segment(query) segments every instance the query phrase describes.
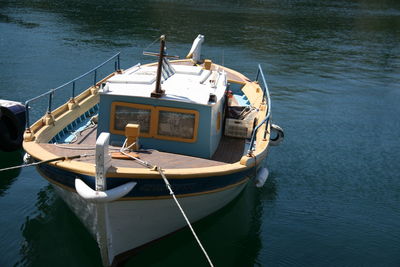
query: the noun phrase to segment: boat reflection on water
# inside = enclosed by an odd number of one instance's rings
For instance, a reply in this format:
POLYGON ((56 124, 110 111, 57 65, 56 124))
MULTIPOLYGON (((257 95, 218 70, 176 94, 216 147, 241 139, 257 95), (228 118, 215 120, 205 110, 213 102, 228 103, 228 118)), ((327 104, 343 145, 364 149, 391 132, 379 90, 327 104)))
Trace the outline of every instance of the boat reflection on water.
MULTIPOLYGON (((215 266, 254 266, 258 260, 258 255, 262 248, 262 243, 260 238, 263 213, 263 206, 262 200, 266 198, 270 201, 274 200, 276 195, 275 188, 275 183, 268 180, 263 189, 256 188, 251 182, 238 197, 225 207, 195 224, 194 227, 202 241, 215 266)), ((123 266, 207 266, 207 263, 198 246, 191 235, 189 230, 187 228, 178 232, 139 251, 136 256, 133 257, 123 266)))
MULTIPOLYGON (((11 152, 5 152, 0 150, 0 169, 16 166, 23 164, 23 157, 24 153, 22 150, 18 150, 11 152)), ((0 173, 0 197, 4 195, 16 179, 16 177, 20 174, 21 170, 22 169, 14 169, 12 170, 4 171, 0 173)))
MULTIPOLYGON (((49 184, 38 192, 36 202, 36 212, 32 215, 28 216, 21 229, 24 240, 20 249, 20 261, 15 265, 32 266, 101 266, 101 260, 97 244, 82 224, 63 201, 56 194, 49 184)), ((266 190, 269 198, 273 199, 275 195, 275 186, 268 180, 264 189, 258 190, 251 182, 236 199, 219 211, 194 224, 194 227, 213 261, 216 266, 253 266, 257 261, 257 257, 261 249, 260 231, 263 211, 262 202, 266 190)), ((189 230, 186 228, 136 251, 136 255, 122 266, 205 266, 207 263, 197 244, 194 240, 189 230)))
POLYGON ((101 266, 100 255, 95 241, 68 207, 55 193, 52 187, 49 185, 40 190, 37 195, 36 204, 36 210, 33 215, 27 216, 26 220, 21 227, 22 235, 24 239, 20 249, 20 260, 15 266, 101 266))

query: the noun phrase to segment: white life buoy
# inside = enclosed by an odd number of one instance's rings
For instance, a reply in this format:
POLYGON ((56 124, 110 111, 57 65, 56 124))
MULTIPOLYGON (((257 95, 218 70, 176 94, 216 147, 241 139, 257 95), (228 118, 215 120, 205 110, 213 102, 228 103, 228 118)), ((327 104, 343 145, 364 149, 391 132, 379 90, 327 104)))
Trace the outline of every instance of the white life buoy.
POLYGON ((280 144, 283 141, 284 137, 284 133, 283 129, 279 126, 274 124, 271 124, 271 128, 270 145, 272 146, 276 146, 280 144), (275 134, 272 134, 273 133, 275 134))

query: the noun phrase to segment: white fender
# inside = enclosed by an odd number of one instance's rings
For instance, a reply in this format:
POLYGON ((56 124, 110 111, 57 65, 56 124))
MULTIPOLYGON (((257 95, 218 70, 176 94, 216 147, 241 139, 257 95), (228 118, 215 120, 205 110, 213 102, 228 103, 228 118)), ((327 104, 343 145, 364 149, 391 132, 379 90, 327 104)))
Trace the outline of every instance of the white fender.
POLYGON ((91 188, 84 182, 81 179, 77 178, 75 180, 75 188, 77 192, 81 197, 90 202, 110 202, 121 198, 127 194, 136 186, 137 182, 129 182, 112 189, 104 191, 96 191, 91 188))
POLYGON ((269 172, 267 168, 261 168, 261 169, 258 173, 256 177, 255 182, 256 187, 260 188, 261 187, 264 185, 269 175, 269 172))
POLYGON ((204 35, 199 34, 196 39, 195 39, 193 43, 190 51, 186 57, 187 58, 192 58, 195 63, 196 61, 196 63, 200 61, 201 51, 201 46, 204 41, 204 35))

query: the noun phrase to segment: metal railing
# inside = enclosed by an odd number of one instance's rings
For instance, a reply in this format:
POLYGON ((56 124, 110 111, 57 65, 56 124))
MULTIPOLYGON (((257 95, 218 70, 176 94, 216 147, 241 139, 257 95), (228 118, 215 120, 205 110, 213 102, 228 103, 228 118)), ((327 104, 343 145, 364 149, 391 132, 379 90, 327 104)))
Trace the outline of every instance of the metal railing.
MULTIPOLYGON (((261 65, 259 63, 258 68, 258 70, 255 81, 259 82, 259 78, 261 75, 261 79, 262 85, 260 82, 259 84, 263 91, 263 99, 265 99, 266 97, 267 103, 267 112, 266 116, 263 121, 256 126, 253 130, 249 148, 248 153, 248 154, 252 154, 254 150, 254 148, 253 148, 257 133, 259 128, 264 124, 267 126, 270 119, 271 113, 271 103, 269 90, 266 81, 261 65)), ((267 132, 267 127, 264 133, 264 137, 265 139, 267 132)))
POLYGON ((75 96, 76 82, 81 79, 93 73, 93 86, 96 86, 97 82, 97 74, 98 70, 110 61, 115 60, 114 65, 114 70, 116 71, 120 70, 120 52, 119 52, 102 63, 94 68, 79 76, 74 79, 63 84, 42 94, 30 99, 25 101, 26 119, 26 129, 29 130, 30 128, 30 121, 29 112, 30 104, 33 102, 46 96, 49 96, 48 101, 47 114, 50 114, 52 111, 52 105, 54 94, 56 91, 66 87, 67 86, 72 84, 71 96, 71 100, 74 100, 75 96))

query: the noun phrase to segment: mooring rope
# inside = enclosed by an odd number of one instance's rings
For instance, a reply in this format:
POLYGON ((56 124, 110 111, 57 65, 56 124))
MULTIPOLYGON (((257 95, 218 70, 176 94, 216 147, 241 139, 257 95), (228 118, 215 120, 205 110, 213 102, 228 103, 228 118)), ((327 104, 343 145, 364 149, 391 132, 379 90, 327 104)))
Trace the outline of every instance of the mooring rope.
MULTIPOLYGON (((54 143, 53 145, 57 147, 62 149, 79 150, 95 150, 96 148, 96 146, 71 146, 70 144, 66 143, 58 143, 60 144, 54 143)), ((117 147, 109 147, 109 150, 121 150, 117 147)))
POLYGON ((152 170, 158 171, 162 178, 166 186, 169 191, 169 193, 173 198, 180 211, 184 218, 192 233, 201 249, 207 260, 210 266, 212 267, 214 266, 211 260, 201 242, 194 230, 189 220, 179 202, 176 197, 168 180, 163 171, 159 166, 153 165, 146 161, 144 161, 125 152, 127 150, 134 145, 134 143, 129 146, 130 147, 125 147, 126 145, 126 140, 121 148, 120 152, 126 156, 136 161, 140 164, 152 170))
POLYGON ((9 167, 1 169, 0 168, 0 172, 9 170, 27 167, 33 166, 46 163, 57 161, 61 161, 74 159, 92 156, 96 155, 94 154, 85 154, 81 155, 69 156, 64 156, 46 160, 41 161, 28 164, 24 164, 16 166, 9 167))
POLYGON ((195 232, 190 222, 181 206, 172 190, 171 186, 169 183, 169 182, 166 177, 161 168, 157 168, 157 165, 156 167, 158 171, 162 177, 169 191, 170 195, 172 195, 173 199, 174 199, 176 204, 181 212, 186 222, 190 229, 198 244, 203 252, 203 253, 207 259, 208 263, 213 267, 214 266, 206 251, 195 232))

